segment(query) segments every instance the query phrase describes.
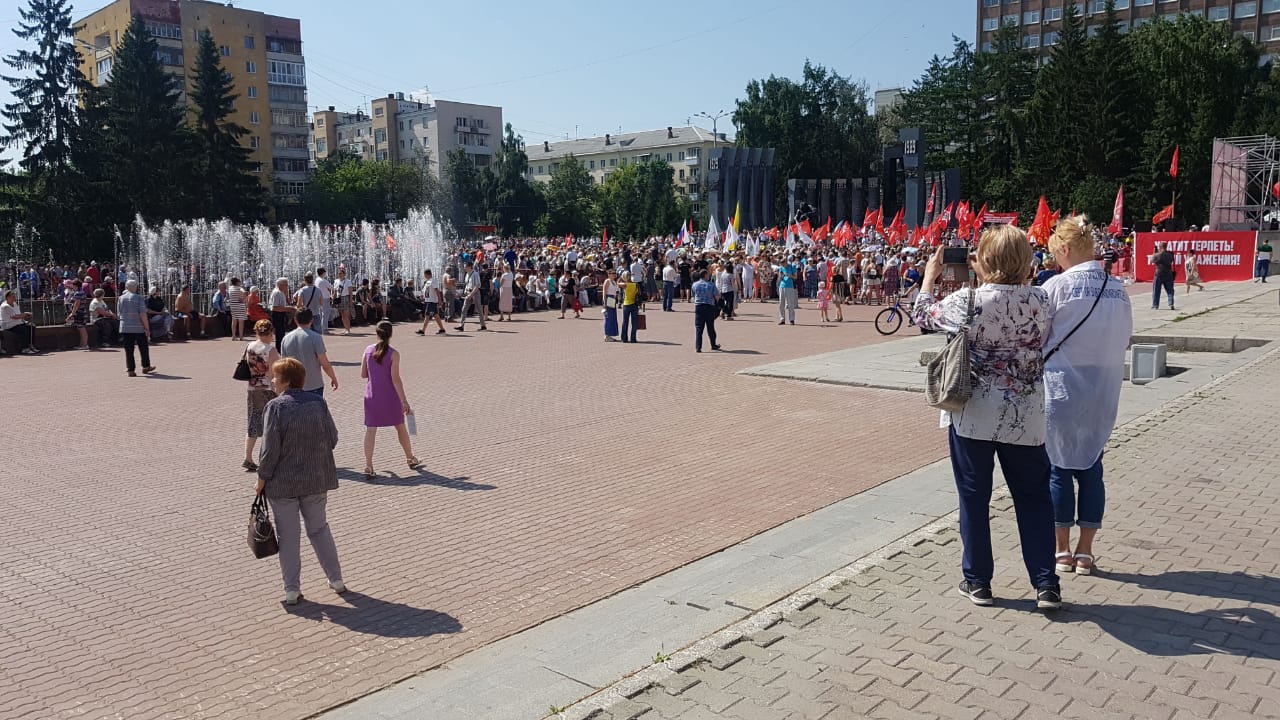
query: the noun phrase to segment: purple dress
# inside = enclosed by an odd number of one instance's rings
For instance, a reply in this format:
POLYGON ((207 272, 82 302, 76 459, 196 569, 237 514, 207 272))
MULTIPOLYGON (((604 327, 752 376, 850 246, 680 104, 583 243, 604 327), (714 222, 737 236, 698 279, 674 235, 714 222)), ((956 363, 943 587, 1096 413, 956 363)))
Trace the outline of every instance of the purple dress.
POLYGON ((393 357, 397 350, 389 348, 380 365, 375 359, 374 354, 377 345, 371 345, 366 348, 364 355, 368 376, 364 399, 364 423, 366 427, 391 427, 404 423, 404 416, 399 396, 393 383, 391 372, 393 357))

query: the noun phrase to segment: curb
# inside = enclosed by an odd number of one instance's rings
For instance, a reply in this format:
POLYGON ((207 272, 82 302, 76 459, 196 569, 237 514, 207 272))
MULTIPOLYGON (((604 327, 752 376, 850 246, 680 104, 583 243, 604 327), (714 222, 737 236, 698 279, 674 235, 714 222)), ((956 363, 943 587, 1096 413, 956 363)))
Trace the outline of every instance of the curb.
MULTIPOLYGON (((555 713, 543 717, 559 720, 591 720, 614 706, 628 701, 653 686, 673 677, 699 661, 705 660, 745 638, 765 630, 819 602, 822 595, 836 586, 880 565, 910 548, 919 545, 958 522, 958 509, 933 520, 899 539, 825 576, 737 622, 673 654, 664 662, 651 665, 555 713)), ((1139 435, 1168 416, 1175 415, 1195 405, 1196 396, 1234 379, 1260 364, 1280 355, 1280 345, 1218 378, 1188 391, 1179 397, 1115 428, 1106 447, 1111 450, 1139 435)), ((1006 501, 1011 497, 1006 486, 993 492, 992 503, 1006 501)))

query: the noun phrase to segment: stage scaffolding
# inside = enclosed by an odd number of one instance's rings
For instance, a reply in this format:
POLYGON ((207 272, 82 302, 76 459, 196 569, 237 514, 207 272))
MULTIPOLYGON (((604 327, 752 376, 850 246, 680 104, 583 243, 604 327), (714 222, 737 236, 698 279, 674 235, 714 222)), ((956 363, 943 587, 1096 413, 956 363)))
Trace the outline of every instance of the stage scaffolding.
POLYGON ((1269 135, 1214 139, 1210 206, 1210 228, 1218 230, 1251 230, 1268 229, 1269 224, 1280 217, 1272 189, 1280 179, 1280 141, 1269 135))

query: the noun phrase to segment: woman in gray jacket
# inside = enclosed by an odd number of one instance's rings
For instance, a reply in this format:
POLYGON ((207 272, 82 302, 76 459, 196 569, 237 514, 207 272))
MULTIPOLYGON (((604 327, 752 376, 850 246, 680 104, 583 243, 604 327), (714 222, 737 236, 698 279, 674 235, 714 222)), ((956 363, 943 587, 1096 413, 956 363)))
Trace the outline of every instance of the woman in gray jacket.
POLYGON ((306 526, 307 535, 332 589, 339 594, 346 591, 336 548, 326 517, 327 492, 338 487, 333 450, 337 442, 337 430, 326 403, 320 396, 303 390, 306 373, 301 363, 292 358, 283 358, 272 366, 272 384, 277 396, 267 403, 264 412, 264 428, 258 465, 257 492, 266 496, 274 516, 279 546, 279 558, 285 589, 285 605, 295 605, 302 597, 300 590, 300 515, 306 526))

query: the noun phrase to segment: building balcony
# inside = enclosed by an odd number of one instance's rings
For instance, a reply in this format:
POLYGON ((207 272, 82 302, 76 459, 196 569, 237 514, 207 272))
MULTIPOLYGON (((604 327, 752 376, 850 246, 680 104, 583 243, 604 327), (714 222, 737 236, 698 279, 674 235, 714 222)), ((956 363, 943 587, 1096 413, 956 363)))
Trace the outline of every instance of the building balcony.
POLYGON ((700 163, 700 156, 693 156, 691 157, 687 157, 683 163, 687 166, 698 166, 700 163))
POLYGON ((688 194, 689 201, 694 202, 700 202, 700 194, 696 192, 692 192, 688 194))

